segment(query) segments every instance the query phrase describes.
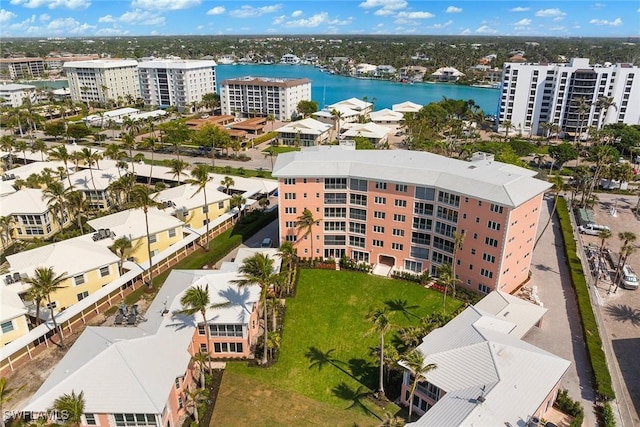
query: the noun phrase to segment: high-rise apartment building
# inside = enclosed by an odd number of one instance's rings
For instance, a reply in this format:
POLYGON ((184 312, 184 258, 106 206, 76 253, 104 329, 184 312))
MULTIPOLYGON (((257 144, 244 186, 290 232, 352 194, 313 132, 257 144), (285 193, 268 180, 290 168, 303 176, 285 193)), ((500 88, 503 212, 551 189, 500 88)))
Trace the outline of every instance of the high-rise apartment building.
POLYGON ((627 64, 618 64, 590 65, 588 58, 574 58, 567 64, 549 64, 505 63, 503 69, 502 90, 498 114, 498 128, 503 132, 508 121, 511 125, 510 134, 543 135, 545 130, 542 123, 557 124, 562 132, 575 135, 577 131, 584 135, 589 127, 600 128, 605 124, 617 123, 640 124, 640 103, 634 100, 640 99, 640 68, 627 64), (614 102, 615 107, 605 108, 597 101, 608 98, 614 102))
POLYGON ((142 62, 138 64, 141 94, 145 104, 158 106, 164 108, 171 106, 177 107, 181 111, 202 100, 203 95, 216 92, 216 75, 215 70, 216 62, 212 60, 156 60, 142 62))
POLYGON ((138 62, 134 60, 91 60, 87 61, 80 61, 66 62, 63 67, 68 79, 71 99, 76 102, 96 102, 104 104, 109 100, 127 99, 129 97, 136 99, 140 97, 140 85, 138 73, 138 62))
POLYGON ((42 76, 44 75, 45 68, 43 59, 38 57, 25 57, 21 58, 0 58, 0 77, 4 79, 8 78, 12 80, 25 79, 42 76))
POLYGON ((248 76, 240 78, 224 80, 221 84, 220 93, 222 114, 239 114, 246 117, 263 116, 273 115, 278 120, 291 120, 292 116, 297 115, 297 106, 300 101, 311 101, 311 81, 305 78, 295 79, 252 77, 248 76))
POLYGON ((535 172, 515 166, 494 161, 491 155, 478 152, 470 162, 452 159, 425 152, 397 150, 356 150, 340 146, 319 146, 279 155, 272 174, 279 179, 279 228, 281 241, 293 242, 300 257, 340 258, 344 256, 381 267, 419 274, 426 271, 437 276, 439 265, 453 263, 460 285, 485 293, 495 289, 510 292, 527 280, 543 195, 551 184, 534 178, 535 172), (296 222, 306 207, 317 221, 310 234, 300 233, 296 222), (456 249, 456 236, 464 236, 461 248, 456 249))

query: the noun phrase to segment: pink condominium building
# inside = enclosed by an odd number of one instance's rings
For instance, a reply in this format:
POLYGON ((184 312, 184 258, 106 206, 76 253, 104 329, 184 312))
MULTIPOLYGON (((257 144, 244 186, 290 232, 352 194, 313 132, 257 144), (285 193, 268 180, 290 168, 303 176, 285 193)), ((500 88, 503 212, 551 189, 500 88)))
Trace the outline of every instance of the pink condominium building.
POLYGON ((519 167, 494 161, 492 155, 477 152, 470 161, 462 161, 424 152, 397 150, 358 150, 342 146, 319 146, 279 155, 272 174, 279 179, 279 220, 281 241, 294 242, 300 257, 339 258, 345 256, 355 260, 398 270, 419 273, 427 271, 436 276, 438 265, 454 262, 454 233, 464 235, 463 246, 455 254, 456 274, 462 286, 485 293, 495 290, 511 292, 527 279, 543 195, 551 184, 534 178, 535 172, 519 167), (295 224, 305 208, 309 209, 317 221, 310 236, 300 232, 295 224))

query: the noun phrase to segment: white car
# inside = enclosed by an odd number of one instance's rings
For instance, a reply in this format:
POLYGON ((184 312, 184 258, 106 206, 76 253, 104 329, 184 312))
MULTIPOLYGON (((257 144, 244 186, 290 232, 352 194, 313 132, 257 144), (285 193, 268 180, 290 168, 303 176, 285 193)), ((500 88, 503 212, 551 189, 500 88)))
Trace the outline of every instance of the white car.
POLYGON ((583 226, 579 226, 578 229, 580 233, 597 236, 602 230, 609 230, 609 227, 604 225, 592 224, 587 224, 583 226))

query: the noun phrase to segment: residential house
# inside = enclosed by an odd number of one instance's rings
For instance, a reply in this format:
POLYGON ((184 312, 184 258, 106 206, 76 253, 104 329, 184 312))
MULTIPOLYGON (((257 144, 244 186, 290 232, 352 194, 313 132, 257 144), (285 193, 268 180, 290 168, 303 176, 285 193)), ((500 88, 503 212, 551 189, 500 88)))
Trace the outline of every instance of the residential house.
MULTIPOLYGON (((99 234, 95 240, 98 244, 102 241, 105 246, 110 246, 117 238, 125 237, 131 241, 132 247, 129 257, 139 264, 149 261, 147 242, 147 236, 145 215, 143 210, 139 208, 126 210, 87 221, 87 224, 99 234), (108 235, 104 239, 102 235, 108 235)), ((183 239, 183 221, 160 209, 153 207, 148 209, 148 221, 149 241, 151 245, 152 257, 163 251, 175 243, 183 239)))
POLYGON ((396 126, 400 124, 404 117, 403 113, 394 111, 389 109, 382 109, 382 110, 371 112, 370 116, 370 120, 374 123, 380 125, 391 125, 396 126))
MULTIPOLYGON (((406 425, 413 427, 436 426, 440 427, 518 425, 537 425, 554 403, 562 377, 570 366, 570 362, 521 340, 529 330, 541 321, 546 309, 495 290, 474 306, 470 306, 444 326, 429 333, 417 348, 423 355, 425 364, 435 364, 436 368, 427 373, 426 380, 418 383, 411 403, 416 414, 421 415, 418 421, 406 425)), ((407 368, 404 373, 400 402, 409 405, 409 392, 414 378, 407 368)))
POLYGON ((330 132, 333 126, 311 118, 307 118, 302 120, 291 122, 282 127, 277 129, 278 135, 278 141, 280 145, 284 145, 293 146, 297 145, 302 146, 309 146, 320 145, 330 140, 330 132))
POLYGON ((199 186, 192 184, 186 184, 174 187, 168 188, 153 195, 154 199, 163 205, 161 209, 165 212, 170 213, 190 227, 194 229, 198 229, 206 225, 206 213, 208 212, 209 220, 212 221, 228 211, 230 207, 230 200, 231 196, 220 191, 219 188, 220 184, 212 180, 206 185, 204 189, 199 190, 199 186), (204 202, 204 196, 206 193, 207 205, 204 202))
POLYGON ((398 104, 393 104, 392 106, 392 110, 403 114, 410 113, 416 113, 420 111, 423 107, 423 105, 418 104, 408 101, 398 104))
POLYGON ((65 212, 61 218, 60 211, 47 204, 42 190, 26 188, 3 197, 0 206, 0 216, 12 216, 14 220, 13 232, 12 235, 13 239, 24 239, 29 240, 37 238, 46 239, 51 237, 61 229, 60 224, 62 217, 65 220, 63 226, 67 225, 71 219, 69 215, 65 212))
POLYGON ((383 147, 388 140, 388 133, 390 132, 390 128, 381 125, 374 122, 368 122, 366 123, 345 123, 342 128, 339 138, 343 140, 352 140, 357 137, 362 137, 368 139, 375 147, 383 147))
POLYGON ((115 202, 109 193, 109 186, 128 171, 113 167, 105 169, 93 168, 100 165, 95 165, 90 168, 80 170, 70 175, 70 179, 74 190, 82 191, 89 203, 91 208, 101 210, 109 209, 115 202))
POLYGON ((25 100, 32 104, 36 104, 38 102, 37 97, 36 86, 20 84, 9 84, 5 83, 0 85, 0 94, 1 106, 6 107, 17 108, 22 106, 25 100))
POLYGON ((6 276, 5 283, 0 284, 0 346, 3 346, 28 333, 29 332, 28 321, 26 315, 28 311, 24 303, 15 291, 9 289, 6 284, 6 276))
POLYGON ((441 82, 457 82, 460 78, 466 75, 453 67, 442 67, 431 74, 431 80, 441 82))

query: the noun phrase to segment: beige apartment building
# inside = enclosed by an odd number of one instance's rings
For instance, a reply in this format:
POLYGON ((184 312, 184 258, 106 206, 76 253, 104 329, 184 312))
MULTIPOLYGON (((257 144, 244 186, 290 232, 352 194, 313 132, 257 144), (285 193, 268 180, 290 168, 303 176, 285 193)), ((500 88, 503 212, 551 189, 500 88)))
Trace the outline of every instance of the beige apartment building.
POLYGON ((68 79, 71 98, 74 102, 97 102, 102 104, 106 103, 109 99, 116 100, 120 98, 125 99, 131 95, 135 100, 141 96, 138 69, 138 62, 134 60, 91 60, 87 61, 80 61, 66 62, 63 67, 68 79))

